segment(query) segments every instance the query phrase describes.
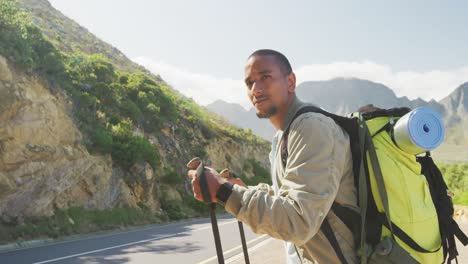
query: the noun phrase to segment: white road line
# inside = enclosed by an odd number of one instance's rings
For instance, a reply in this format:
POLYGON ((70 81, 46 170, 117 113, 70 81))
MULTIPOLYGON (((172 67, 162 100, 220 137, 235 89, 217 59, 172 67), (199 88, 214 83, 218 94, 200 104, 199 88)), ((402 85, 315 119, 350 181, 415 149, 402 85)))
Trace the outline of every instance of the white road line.
POLYGON ((155 230, 163 228, 170 227, 182 226, 188 224, 204 224, 202 223, 196 223, 205 220, 203 219, 196 219, 191 221, 181 221, 181 223, 175 223, 167 224, 156 226, 150 226, 141 228, 137 228, 133 230, 128 230, 120 232, 112 232, 107 234, 103 234, 91 235, 88 237, 84 237, 78 238, 62 241, 57 241, 41 245, 37 245, 29 247, 24 248, 20 248, 2 251, 0 251, 0 254, 9 252, 27 250, 34 248, 44 247, 63 244, 93 239, 119 235, 155 229, 155 230))
MULTIPOLYGON (((223 256, 224 255, 228 254, 243 247, 240 245, 223 252, 223 256)), ((212 257, 197 263, 198 264, 205 264, 217 259, 217 256, 214 256, 212 257)), ((268 235, 262 235, 262 236, 255 238, 247 242, 247 245, 251 244, 258 240, 265 238, 268 235)))
MULTIPOLYGON (((80 256, 91 254, 108 250, 112 249, 119 248, 146 242, 172 237, 182 234, 187 234, 187 232, 181 232, 179 233, 157 237, 149 239, 142 240, 124 244, 114 246, 96 250, 84 252, 82 253, 70 255, 62 257, 33 263, 34 264, 39 264, 48 263, 60 260, 67 259, 80 256)), ((196 231, 204 230, 210 228, 210 226, 206 227, 202 227, 197 229, 192 230, 195 232, 196 231)), ((235 221, 226 222, 226 223, 219 224, 219 226, 230 224, 237 222, 237 220, 233 220, 235 221)))
MULTIPOLYGON (((251 248, 249 248, 249 253, 253 253, 254 252, 258 249, 267 244, 274 239, 270 237, 270 238, 265 239, 265 240, 260 242, 251 248)), ((238 255, 233 256, 225 261, 226 264, 232 263, 240 259, 242 259, 244 258, 243 253, 239 253, 238 255)))

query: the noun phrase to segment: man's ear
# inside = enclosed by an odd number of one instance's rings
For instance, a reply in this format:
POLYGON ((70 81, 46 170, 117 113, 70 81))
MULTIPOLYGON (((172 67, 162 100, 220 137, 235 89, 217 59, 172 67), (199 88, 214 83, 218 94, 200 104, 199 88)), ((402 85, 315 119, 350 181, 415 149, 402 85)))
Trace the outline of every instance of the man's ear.
POLYGON ((295 72, 291 72, 287 77, 288 85, 288 91, 289 93, 293 93, 295 92, 296 84, 296 77, 294 73, 295 72))

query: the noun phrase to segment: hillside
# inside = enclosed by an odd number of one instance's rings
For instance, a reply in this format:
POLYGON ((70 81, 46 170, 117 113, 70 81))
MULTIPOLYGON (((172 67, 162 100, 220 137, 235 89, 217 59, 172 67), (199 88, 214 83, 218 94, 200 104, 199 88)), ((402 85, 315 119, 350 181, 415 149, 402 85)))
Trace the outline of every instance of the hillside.
POLYGON ((193 199, 186 175, 185 163, 194 156, 201 156, 207 164, 218 169, 228 167, 249 182, 267 178, 269 144, 245 130, 234 127, 176 92, 163 81, 131 62, 122 54, 55 10, 47 1, 20 1, 20 9, 13 0, 0 0, 0 158, 0 243, 22 238, 59 235, 183 218, 205 213, 205 206, 193 199))

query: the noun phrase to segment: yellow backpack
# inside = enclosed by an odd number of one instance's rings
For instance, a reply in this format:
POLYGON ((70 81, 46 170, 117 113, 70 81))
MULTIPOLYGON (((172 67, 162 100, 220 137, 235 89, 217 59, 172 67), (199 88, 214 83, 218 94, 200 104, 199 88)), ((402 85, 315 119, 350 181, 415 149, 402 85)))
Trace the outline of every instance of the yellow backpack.
MULTIPOLYGON (((411 110, 407 108, 381 109, 372 112, 362 113, 355 113, 350 117, 334 115, 314 106, 306 106, 298 111, 293 119, 306 112, 320 113, 331 118, 347 132, 350 138, 355 184, 358 191, 360 213, 334 202, 331 210, 354 232, 357 253, 361 263, 436 263, 451 262, 458 254, 455 243, 455 236, 466 246, 468 239, 452 218, 454 210, 451 198, 447 193, 447 187, 438 168, 434 163, 429 152, 421 157, 406 153, 399 149, 393 141, 391 135, 392 125, 401 117, 411 110)), ((326 217, 320 229, 328 239, 342 263, 347 263, 326 217)), ((281 152, 283 163, 287 161, 287 139, 289 132, 289 126, 282 135, 281 152)))

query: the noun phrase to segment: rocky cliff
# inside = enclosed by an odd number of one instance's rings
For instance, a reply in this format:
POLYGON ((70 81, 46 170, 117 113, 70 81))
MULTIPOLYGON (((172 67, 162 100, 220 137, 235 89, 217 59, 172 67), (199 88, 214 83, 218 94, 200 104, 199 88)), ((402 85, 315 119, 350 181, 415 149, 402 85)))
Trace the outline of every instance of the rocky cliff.
POLYGON ((151 208, 157 209, 159 205, 152 181, 154 176, 152 169, 144 165, 136 165, 132 172, 140 181, 140 185, 132 188, 126 184, 118 170, 112 168, 112 161, 109 156, 91 156, 82 144, 82 136, 69 114, 72 103, 59 94, 52 94, 39 79, 29 76, 14 69, 4 58, 0 56, 0 214, 2 218, 52 215, 55 209, 67 208, 71 206, 82 206, 86 208, 106 208, 117 204, 135 206, 141 200, 151 208))

